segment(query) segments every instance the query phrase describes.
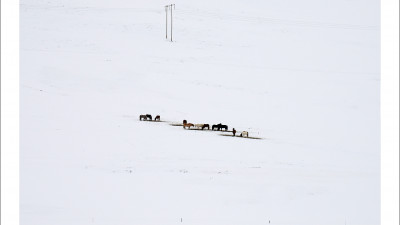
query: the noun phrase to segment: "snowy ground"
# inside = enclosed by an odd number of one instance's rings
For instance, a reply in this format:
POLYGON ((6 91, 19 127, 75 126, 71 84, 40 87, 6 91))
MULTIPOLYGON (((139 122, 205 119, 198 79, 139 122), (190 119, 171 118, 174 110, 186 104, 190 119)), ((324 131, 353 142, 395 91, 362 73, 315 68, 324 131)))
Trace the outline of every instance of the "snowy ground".
POLYGON ((327 225, 375 225, 380 223, 379 70, 379 1, 343 0, 331 2, 313 0, 299 1, 210 1, 186 1, 68 0, 20 0, 20 7, 20 111, 20 217, 22 225, 138 224, 142 225, 179 224, 201 225, 266 224, 327 225), (184 118, 193 123, 223 123, 239 131, 246 130, 253 136, 265 138, 258 140, 220 136, 217 132, 188 131, 165 123, 140 122, 138 116, 145 113, 160 114, 162 119, 171 122, 181 122, 184 118), (165 40, 165 4, 175 3, 174 18, 174 43, 165 40))

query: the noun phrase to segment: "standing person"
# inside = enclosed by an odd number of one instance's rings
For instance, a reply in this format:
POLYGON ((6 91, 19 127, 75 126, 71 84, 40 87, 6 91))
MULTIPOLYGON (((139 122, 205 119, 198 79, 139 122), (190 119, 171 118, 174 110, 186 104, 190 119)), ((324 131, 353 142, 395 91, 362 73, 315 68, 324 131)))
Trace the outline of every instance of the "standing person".
POLYGON ((232 133, 233 131, 233 136, 235 136, 236 132, 235 128, 233 128, 233 129, 232 133))

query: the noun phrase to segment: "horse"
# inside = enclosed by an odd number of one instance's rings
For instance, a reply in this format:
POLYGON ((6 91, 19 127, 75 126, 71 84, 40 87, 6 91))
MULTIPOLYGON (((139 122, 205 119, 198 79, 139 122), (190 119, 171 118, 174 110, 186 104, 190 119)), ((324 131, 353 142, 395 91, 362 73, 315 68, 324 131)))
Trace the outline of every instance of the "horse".
POLYGON ((205 124, 195 124, 194 127, 198 129, 202 128, 204 125, 205 124))
POLYGON ((183 120, 183 124, 187 124, 187 120, 183 120))
POLYGON ((146 114, 147 120, 148 118, 151 122, 152 120, 152 116, 150 114, 146 114))
POLYGON ((155 121, 160 121, 160 115, 158 115, 155 117, 155 121))
POLYGON ((242 133, 241 131, 240 137, 246 137, 244 136, 248 137, 248 132, 247 131, 243 131, 242 133))
POLYGON ((226 132, 228 130, 228 126, 226 125, 221 125, 220 127, 221 131, 223 129, 225 129, 226 132))
POLYGON ((185 123, 184 125, 183 123, 183 127, 185 130, 187 126, 189 129, 195 125, 191 123, 185 123))
POLYGON ((209 131, 210 127, 209 124, 203 124, 202 128, 201 126, 202 130, 204 130, 204 128, 208 128, 209 131))
POLYGON ((142 118, 145 122, 147 119, 146 115, 140 115, 139 119, 140 119, 141 122, 142 118))
POLYGON ((218 131, 223 130, 221 129, 225 129, 226 132, 228 130, 228 126, 227 125, 223 125, 220 123, 216 125, 214 125, 213 124, 212 129, 213 131, 216 127, 218 131))

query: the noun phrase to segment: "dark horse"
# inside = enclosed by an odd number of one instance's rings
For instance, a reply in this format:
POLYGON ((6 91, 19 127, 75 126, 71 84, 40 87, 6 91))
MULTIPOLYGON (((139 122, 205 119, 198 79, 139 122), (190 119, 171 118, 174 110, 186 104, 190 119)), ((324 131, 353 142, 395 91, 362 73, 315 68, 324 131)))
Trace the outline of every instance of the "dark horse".
POLYGON ((147 120, 148 118, 151 122, 152 120, 152 116, 150 114, 146 114, 147 120))
POLYGON ((140 118, 140 122, 142 120, 146 121, 147 120, 147 116, 145 115, 140 115, 139 120, 140 118))
POLYGON ((219 131, 223 129, 225 129, 226 132, 228 130, 228 126, 227 125, 223 125, 220 123, 216 125, 214 125, 212 126, 212 130, 216 129, 215 128, 219 131))
POLYGON ((203 131, 205 127, 206 128, 209 130, 210 128, 209 124, 203 124, 202 129, 203 131))
POLYGON ((160 121, 160 115, 158 115, 155 117, 155 121, 158 121, 156 120, 160 121))

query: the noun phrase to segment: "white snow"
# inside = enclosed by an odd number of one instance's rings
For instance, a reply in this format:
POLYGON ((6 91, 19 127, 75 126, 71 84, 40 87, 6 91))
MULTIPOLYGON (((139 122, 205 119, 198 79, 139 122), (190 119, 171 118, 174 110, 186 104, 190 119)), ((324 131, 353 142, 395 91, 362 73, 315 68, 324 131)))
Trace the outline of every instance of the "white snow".
POLYGON ((379 1, 341 0, 332 2, 311 0, 299 1, 268 1, 220 0, 186 1, 68 0, 20 0, 20 217, 22 225, 102 224, 181 225, 269 224, 324 225, 338 224, 369 225, 380 224, 380 145, 379 96, 380 76, 379 1), (260 140, 220 136, 218 132, 188 131, 176 126, 170 126, 168 122, 180 123, 184 118, 193 123, 225 124, 239 131, 248 130, 250 136, 265 138, 260 140), (173 43, 165 39, 165 4, 176 3, 173 13, 173 43), (139 114, 159 114, 166 123, 139 122, 139 114))

